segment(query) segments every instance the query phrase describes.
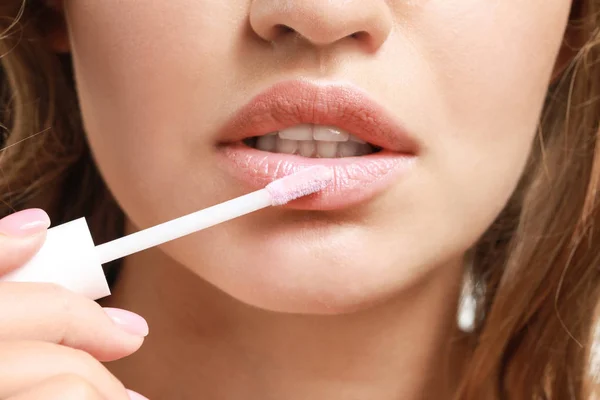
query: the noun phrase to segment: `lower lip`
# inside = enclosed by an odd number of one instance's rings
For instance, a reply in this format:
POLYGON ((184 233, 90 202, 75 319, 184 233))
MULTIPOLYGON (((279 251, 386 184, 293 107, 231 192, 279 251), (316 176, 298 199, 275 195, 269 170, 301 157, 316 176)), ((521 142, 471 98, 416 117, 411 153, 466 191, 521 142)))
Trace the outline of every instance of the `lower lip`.
POLYGON ((389 187, 413 167, 416 156, 412 154, 402 154, 383 151, 369 155, 357 157, 324 159, 310 158, 293 155, 265 152, 247 146, 241 143, 220 146, 220 154, 223 159, 223 165, 229 174, 248 185, 252 189, 259 190, 271 182, 305 168, 317 165, 322 165, 332 168, 334 175, 334 181, 323 191, 289 203, 286 207, 304 210, 330 210, 341 209, 362 203, 371 200, 389 187))

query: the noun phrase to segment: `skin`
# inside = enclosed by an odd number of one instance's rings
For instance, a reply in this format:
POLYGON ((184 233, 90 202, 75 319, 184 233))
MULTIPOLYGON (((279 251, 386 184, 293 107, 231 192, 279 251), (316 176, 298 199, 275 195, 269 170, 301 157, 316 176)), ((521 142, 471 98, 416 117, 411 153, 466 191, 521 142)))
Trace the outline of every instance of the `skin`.
POLYGON ((360 87, 394 114, 422 147, 414 170, 371 201, 349 209, 326 212, 301 212, 270 208, 127 259, 113 296, 105 303, 137 311, 149 320, 153 332, 143 349, 131 357, 109 365, 112 372, 131 387, 153 398, 267 399, 344 398, 398 399, 449 398, 457 378, 462 350, 454 343, 456 310, 464 255, 493 221, 515 188, 530 150, 547 87, 556 67, 571 4, 568 0, 502 1, 467 0, 389 1, 178 0, 167 1, 67 0, 61 7, 69 32, 51 37, 55 47, 71 50, 86 131, 100 171, 127 216, 129 231, 144 228, 245 193, 244 189, 217 162, 218 131, 234 112, 256 94, 275 83, 300 77, 318 82, 346 81, 360 87), (298 34, 277 34, 274 25, 290 25, 298 34))
MULTIPOLYGON (((96 303, 54 285, 4 282, 0 282, 0 398, 10 400, 37 400, 82 399, 91 400, 112 399, 125 400, 134 396, 128 393, 122 383, 102 365, 100 361, 112 361, 130 355, 140 348, 144 339, 141 335, 134 333, 136 327, 130 325, 127 318, 118 323, 96 303)), ((34 255, 44 242, 49 221, 48 217, 41 209, 14 214, 0 221, 0 275, 4 275, 28 261, 34 255)))
POLYGON ((219 128, 254 95, 279 81, 302 77, 316 81, 348 81, 360 87, 391 111, 421 145, 417 167, 377 198, 361 206, 335 212, 304 213, 270 209, 162 246, 174 266, 182 265, 239 300, 266 310, 315 314, 335 314, 364 309, 428 279, 446 265, 456 265, 503 207, 520 177, 532 143, 546 90, 563 36, 570 5, 567 0, 494 3, 477 0, 411 2, 309 1, 230 1, 217 5, 211 1, 133 2, 83 0, 66 2, 65 8, 84 121, 90 143, 106 181, 128 217, 131 231, 147 227, 240 195, 247 190, 218 164, 219 128), (279 23, 293 27, 304 39, 269 32, 279 23), (360 30, 368 33, 361 40, 346 37, 360 30))

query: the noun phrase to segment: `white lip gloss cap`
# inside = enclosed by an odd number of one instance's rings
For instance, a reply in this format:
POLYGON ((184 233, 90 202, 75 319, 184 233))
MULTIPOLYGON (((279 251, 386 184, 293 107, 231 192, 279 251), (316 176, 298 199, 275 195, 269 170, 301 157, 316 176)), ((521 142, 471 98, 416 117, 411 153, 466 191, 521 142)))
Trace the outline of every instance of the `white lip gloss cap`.
POLYGON ((61 286, 71 291, 85 296, 91 299, 96 300, 110 295, 110 290, 85 218, 81 218, 48 230, 46 241, 40 251, 30 261, 20 268, 0 277, 0 281, 48 283, 53 283, 61 286))

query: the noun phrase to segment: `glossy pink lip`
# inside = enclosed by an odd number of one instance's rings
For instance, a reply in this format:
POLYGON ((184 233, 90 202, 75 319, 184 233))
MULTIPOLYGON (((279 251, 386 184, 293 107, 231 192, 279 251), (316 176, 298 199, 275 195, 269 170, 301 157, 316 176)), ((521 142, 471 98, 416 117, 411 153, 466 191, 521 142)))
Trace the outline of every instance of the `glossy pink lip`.
POLYGON ((254 98, 236 114, 221 132, 222 143, 219 147, 226 169, 236 178, 246 183, 253 189, 259 189, 274 180, 290 174, 300 169, 315 165, 323 165, 331 167, 335 177, 334 182, 322 192, 291 203, 288 207, 300 209, 338 209, 366 201, 387 188, 401 175, 411 169, 418 151, 418 145, 386 111, 358 89, 347 85, 317 85, 304 81, 290 81, 275 85, 254 98), (266 134, 299 124, 315 124, 336 126, 384 150, 367 156, 329 159, 314 159, 299 156, 266 152, 251 148, 242 143, 243 139, 266 134))

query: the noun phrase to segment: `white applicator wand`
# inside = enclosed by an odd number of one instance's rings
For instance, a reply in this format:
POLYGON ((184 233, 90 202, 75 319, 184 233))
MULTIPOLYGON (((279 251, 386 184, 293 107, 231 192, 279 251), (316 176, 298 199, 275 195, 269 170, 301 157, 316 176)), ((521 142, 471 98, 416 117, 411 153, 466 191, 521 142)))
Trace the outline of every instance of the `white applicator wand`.
POLYGON ((297 173, 272 182, 263 189, 152 227, 98 246, 94 245, 85 217, 75 220, 48 230, 46 242, 36 256, 20 268, 0 277, 0 281, 23 282, 44 282, 57 284, 95 300, 111 295, 102 267, 104 264, 173 240, 255 211, 271 206, 279 206, 301 197, 323 190, 333 179, 333 171, 323 166, 316 166, 302 170, 297 173))

